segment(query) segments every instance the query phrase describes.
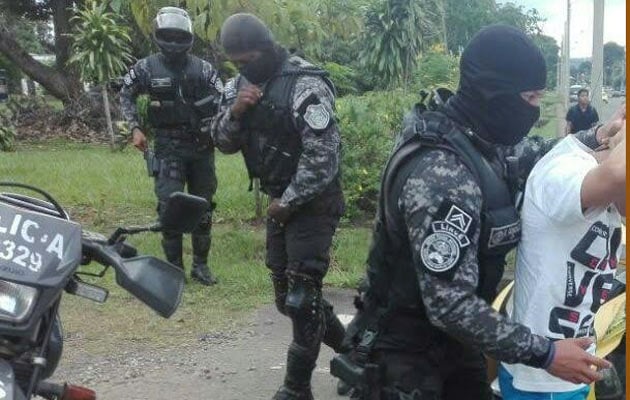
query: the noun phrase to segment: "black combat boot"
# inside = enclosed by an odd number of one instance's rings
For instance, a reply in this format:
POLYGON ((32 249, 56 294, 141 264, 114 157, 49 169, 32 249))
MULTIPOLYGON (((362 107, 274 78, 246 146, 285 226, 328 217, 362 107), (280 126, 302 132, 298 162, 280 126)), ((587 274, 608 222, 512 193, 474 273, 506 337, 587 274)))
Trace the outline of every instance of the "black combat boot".
POLYGON ((163 233, 162 245, 165 256, 168 262, 182 269, 184 269, 182 253, 182 235, 168 232, 163 233))
POLYGON ((295 343, 290 344, 287 356, 287 370, 284 385, 277 391, 272 400, 314 400, 310 385, 312 373, 315 367, 317 354, 310 350, 295 343))
POLYGON ((191 272, 191 278, 204 285, 208 286, 216 284, 217 280, 212 274, 208 265, 208 256, 210 248, 210 237, 207 235, 200 235, 192 234, 193 260, 193 266, 191 272))

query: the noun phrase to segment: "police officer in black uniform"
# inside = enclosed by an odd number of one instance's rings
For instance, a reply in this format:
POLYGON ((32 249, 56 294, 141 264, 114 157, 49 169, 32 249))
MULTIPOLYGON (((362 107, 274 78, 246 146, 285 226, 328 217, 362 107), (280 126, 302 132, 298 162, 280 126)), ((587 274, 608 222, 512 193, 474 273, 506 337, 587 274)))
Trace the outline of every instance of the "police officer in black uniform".
POLYGON ((273 199, 268 209, 266 265, 270 268, 278 310, 293 320, 293 340, 288 351, 285 383, 273 397, 277 400, 312 400, 310 381, 322 341, 337 351, 341 350, 344 328, 322 296, 322 281, 329 267, 329 253, 333 235, 343 210, 344 205, 340 182, 340 137, 334 117, 334 89, 325 72, 295 55, 291 55, 274 41, 272 34, 262 21, 250 14, 235 14, 226 20, 221 31, 221 42, 228 56, 239 67, 240 75, 226 83, 220 112, 213 127, 213 138, 218 149, 226 153, 242 152, 251 178, 260 178, 262 190, 273 199))
MULTIPOLYGON (((528 172, 520 170, 512 147, 524 138, 539 117, 539 104, 546 78, 546 66, 541 52, 525 34, 511 27, 497 25, 481 30, 471 41, 461 56, 460 88, 439 111, 430 112, 419 106, 404 119, 404 126, 384 172, 377 218, 367 268, 367 287, 357 315, 349 328, 347 337, 354 349, 350 356, 339 356, 332 364, 332 373, 341 377, 338 367, 358 366, 363 380, 352 382, 360 386, 354 397, 365 399, 460 399, 488 400, 492 398, 482 351, 500 360, 546 369, 553 374, 569 381, 589 383, 601 377, 590 365, 604 367, 608 364, 583 351, 590 339, 572 339, 554 342, 530 332, 528 328, 511 322, 491 309, 490 304, 503 273, 507 253, 516 246, 520 237, 520 221, 514 202, 517 182, 528 172)), ((341 368, 348 376, 357 371, 341 368)), ((533 155, 521 148, 517 154, 533 155)))
MULTIPOLYGON (((155 181, 155 192, 158 199, 158 214, 171 193, 183 190, 186 185, 190 193, 208 199, 210 205, 217 186, 214 161, 214 150, 209 134, 209 128, 203 126, 205 121, 215 115, 222 85, 217 73, 211 64, 189 54, 193 41, 192 23, 186 11, 175 7, 165 7, 160 9, 154 21, 153 39, 161 52, 138 61, 124 78, 124 85, 121 91, 121 108, 133 132, 133 144, 151 158, 145 135, 140 128, 135 100, 139 94, 149 94, 148 119, 155 137, 155 160, 149 162, 155 181)), ((192 235, 193 263, 191 278, 205 285, 211 285, 217 282, 210 270, 208 260, 211 238, 212 209, 209 209, 192 235)), ((183 269, 182 235, 174 232, 163 232, 162 246, 168 261, 183 269)))

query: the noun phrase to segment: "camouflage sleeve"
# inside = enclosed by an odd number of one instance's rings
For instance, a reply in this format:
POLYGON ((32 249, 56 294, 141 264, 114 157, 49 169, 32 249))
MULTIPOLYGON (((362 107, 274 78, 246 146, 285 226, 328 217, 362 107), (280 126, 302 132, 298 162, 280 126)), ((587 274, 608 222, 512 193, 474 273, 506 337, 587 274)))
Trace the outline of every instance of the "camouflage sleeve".
POLYGON ((574 134, 575 138, 591 149, 595 149, 599 147, 600 143, 597 137, 597 132, 598 128, 597 126, 587 130, 579 131, 574 134))
POLYGON ((120 94, 121 111, 125 119, 129 124, 130 131, 140 126, 137 112, 136 101, 137 96, 148 91, 148 87, 149 73, 146 59, 141 59, 132 67, 129 70, 123 79, 123 85, 120 94))
POLYGON ((296 126, 301 132, 303 150, 299 160, 297 170, 281 199, 281 204, 295 206, 306 203, 324 190, 339 173, 340 153, 340 136, 334 116, 334 95, 329 87, 321 78, 312 76, 304 76, 297 80, 293 100, 293 108, 296 126))
POLYGON ((536 163, 562 139, 558 138, 547 139, 540 136, 528 136, 512 148, 508 153, 517 158, 518 162, 519 177, 522 182, 525 181, 536 163))
POLYGON ((242 132, 239 120, 233 119, 231 113, 231 108, 237 97, 237 90, 236 77, 227 81, 223 89, 218 113, 212 124, 211 131, 212 139, 216 148, 222 152, 228 154, 232 154, 238 152, 242 146, 242 132))
POLYGON ((209 62, 203 61, 203 68, 202 73, 205 81, 208 86, 211 90, 210 90, 213 95, 220 96, 223 92, 224 89, 223 84, 218 74, 218 72, 209 62))
POLYGON ((511 363, 522 363, 536 367, 543 367, 551 351, 551 342, 546 338, 532 334, 528 328, 510 321, 496 312, 483 300, 475 295, 479 277, 477 254, 479 237, 482 196, 481 191, 472 174, 454 154, 440 150, 435 150, 427 153, 412 173, 404 186, 398 202, 406 222, 423 303, 428 317, 431 323, 459 341, 475 346, 499 360, 511 363))

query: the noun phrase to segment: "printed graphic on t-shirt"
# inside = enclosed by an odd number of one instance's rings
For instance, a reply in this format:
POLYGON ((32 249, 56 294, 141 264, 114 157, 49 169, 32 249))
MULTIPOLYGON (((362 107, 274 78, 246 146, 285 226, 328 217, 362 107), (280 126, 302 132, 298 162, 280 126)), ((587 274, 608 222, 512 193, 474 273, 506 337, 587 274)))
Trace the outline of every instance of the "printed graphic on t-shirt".
POLYGON ((614 278, 614 271, 618 265, 616 255, 621 239, 621 228, 615 228, 611 231, 609 227, 600 221, 593 224, 570 253, 571 259, 566 262, 567 274, 565 296, 563 307, 555 307, 551 310, 549 318, 549 330, 565 338, 583 337, 592 335, 593 331, 594 315, 602 304, 607 300, 614 278), (585 299, 592 299, 591 309, 581 309, 585 299), (605 250, 604 254, 593 254, 593 249, 601 249, 605 250))

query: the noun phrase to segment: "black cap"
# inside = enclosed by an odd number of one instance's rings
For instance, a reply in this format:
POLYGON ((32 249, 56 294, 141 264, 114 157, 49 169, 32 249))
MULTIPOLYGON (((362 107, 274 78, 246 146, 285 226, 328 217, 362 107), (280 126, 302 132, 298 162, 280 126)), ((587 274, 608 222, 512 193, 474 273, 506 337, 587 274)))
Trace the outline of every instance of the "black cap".
POLYGON ((221 29, 220 36, 221 44, 227 54, 235 54, 258 50, 265 50, 273 47, 275 43, 273 35, 264 22, 254 15, 246 13, 239 13, 233 15, 226 19, 221 29))

